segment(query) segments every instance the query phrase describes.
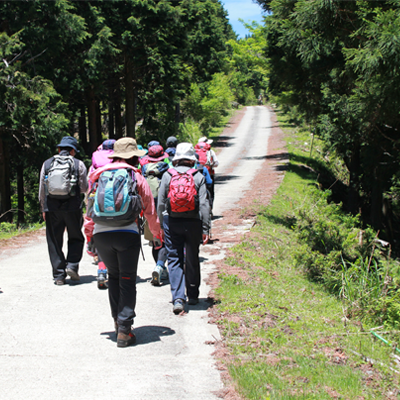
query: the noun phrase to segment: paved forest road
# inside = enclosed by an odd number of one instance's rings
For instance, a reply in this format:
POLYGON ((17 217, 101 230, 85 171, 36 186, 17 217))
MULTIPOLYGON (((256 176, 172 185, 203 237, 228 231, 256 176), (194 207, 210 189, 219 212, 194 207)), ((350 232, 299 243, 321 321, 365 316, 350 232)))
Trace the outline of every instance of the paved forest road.
MULTIPOLYGON (((149 282, 154 263, 147 242, 143 243, 146 260, 140 259, 137 286, 137 301, 135 325, 137 345, 129 348, 117 348, 106 290, 97 290, 96 267, 85 252, 80 269, 81 281, 58 287, 53 285, 46 241, 42 234, 34 242, 15 251, 0 252, 0 399, 53 399, 136 399, 177 400, 183 399, 200 400, 217 399, 215 392, 223 387, 212 353, 214 347, 206 343, 219 338, 218 327, 208 323, 207 309, 209 305, 206 301, 209 289, 203 281, 213 269, 212 261, 221 257, 210 252, 202 253, 202 282, 199 305, 187 307, 188 314, 176 317, 172 312, 170 286, 153 287, 149 282)), ((223 216, 238 199, 265 157, 271 124, 268 108, 260 106, 249 107, 234 134, 225 138, 225 146, 219 154, 220 166, 217 170, 218 175, 214 215, 223 216)))

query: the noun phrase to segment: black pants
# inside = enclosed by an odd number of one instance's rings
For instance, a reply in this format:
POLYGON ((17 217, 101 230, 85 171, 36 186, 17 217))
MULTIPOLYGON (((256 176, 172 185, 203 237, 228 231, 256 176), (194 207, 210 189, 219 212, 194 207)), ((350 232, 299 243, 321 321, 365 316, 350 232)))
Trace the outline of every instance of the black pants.
POLYGON ((135 316, 136 294, 136 282, 138 262, 141 245, 141 238, 138 234, 127 232, 106 232, 93 235, 93 239, 98 253, 107 267, 109 279, 108 280, 108 291, 112 317, 117 320, 119 331, 129 333, 135 316))
POLYGON ((46 212, 46 235, 50 259, 52 266, 54 279, 62 279, 66 277, 66 268, 70 268, 77 272, 79 268, 79 263, 82 257, 84 245, 84 237, 82 233, 83 218, 81 209, 74 211, 66 211, 46 212), (68 248, 67 257, 64 256, 62 249, 65 229, 67 229, 68 239, 68 248))

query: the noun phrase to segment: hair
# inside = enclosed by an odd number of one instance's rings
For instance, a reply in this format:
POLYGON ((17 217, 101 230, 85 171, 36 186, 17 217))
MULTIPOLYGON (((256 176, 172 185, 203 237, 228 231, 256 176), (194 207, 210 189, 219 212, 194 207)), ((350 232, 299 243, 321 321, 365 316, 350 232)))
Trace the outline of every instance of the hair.
POLYGON ((64 150, 70 152, 71 150, 75 150, 74 148, 70 147, 59 147, 59 150, 60 152, 64 150))
POLYGON ((185 159, 181 159, 174 162, 173 161, 173 165, 183 166, 187 166, 190 167, 194 166, 195 162, 194 160, 185 159))
POLYGON ((119 158, 115 158, 114 157, 113 162, 124 162, 135 167, 139 164, 139 157, 137 156, 133 156, 132 158, 128 159, 119 158))

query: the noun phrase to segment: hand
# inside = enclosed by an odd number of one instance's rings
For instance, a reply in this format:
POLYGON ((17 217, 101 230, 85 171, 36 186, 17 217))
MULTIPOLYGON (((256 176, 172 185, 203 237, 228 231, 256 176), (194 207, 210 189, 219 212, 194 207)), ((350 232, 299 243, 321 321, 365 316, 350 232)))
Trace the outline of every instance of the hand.
POLYGON ((44 221, 46 221, 46 213, 44 212, 43 211, 42 216, 44 221))
POLYGON ((202 238, 203 240, 202 244, 204 245, 208 243, 209 239, 209 235, 207 234, 202 234, 202 238))

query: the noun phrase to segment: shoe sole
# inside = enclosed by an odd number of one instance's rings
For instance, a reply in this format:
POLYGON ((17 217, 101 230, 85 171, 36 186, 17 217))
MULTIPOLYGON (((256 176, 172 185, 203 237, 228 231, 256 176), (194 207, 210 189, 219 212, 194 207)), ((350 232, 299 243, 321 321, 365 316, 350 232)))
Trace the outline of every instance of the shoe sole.
POLYGON ((106 281, 98 281, 97 287, 99 288, 97 289, 107 289, 107 286, 106 281))
POLYGON ((160 286, 160 277, 158 272, 154 271, 152 273, 152 277, 151 284, 155 286, 160 286))
POLYGON ((67 270, 66 272, 69 277, 73 280, 75 281, 79 281, 80 280, 80 276, 79 275, 76 271, 72 270, 67 270))
POLYGON ((174 305, 173 309, 173 313, 176 315, 178 315, 182 312, 184 311, 184 305, 178 304, 180 305, 176 306, 174 305))
POLYGON ((119 339, 119 341, 117 338, 117 347, 127 347, 136 343, 136 338, 135 336, 127 340, 123 340, 119 339))

